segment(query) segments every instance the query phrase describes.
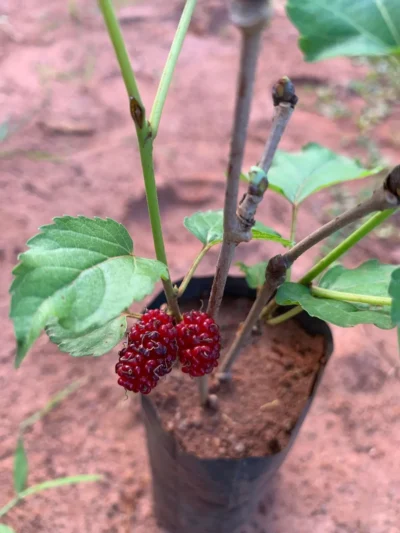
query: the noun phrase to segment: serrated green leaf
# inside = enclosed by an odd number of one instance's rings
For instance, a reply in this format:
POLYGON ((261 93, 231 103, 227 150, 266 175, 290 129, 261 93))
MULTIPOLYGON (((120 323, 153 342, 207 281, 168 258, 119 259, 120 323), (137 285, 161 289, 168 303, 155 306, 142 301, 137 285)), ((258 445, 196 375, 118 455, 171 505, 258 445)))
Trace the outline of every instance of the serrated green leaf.
MULTIPOLYGON (((389 295, 393 298, 392 302, 391 315, 393 321, 396 325, 400 326, 400 268, 396 268, 392 273, 392 275, 389 287, 389 295)), ((400 334, 400 328, 399 330, 399 336, 400 334)))
POLYGON ((203 245, 216 244, 222 241, 223 235, 223 210, 210 210, 203 212, 198 212, 188 217, 184 217, 184 225, 203 245))
POLYGON ((64 328, 57 322, 46 327, 46 332, 53 343, 57 344, 60 350, 69 354, 75 357, 86 356, 100 356, 108 352, 116 345, 117 345, 124 336, 127 328, 126 316, 121 316, 112 320, 101 327, 97 328, 92 328, 86 331, 78 333, 64 328))
POLYGON ((152 292, 155 284, 161 277, 167 278, 168 274, 166 266, 155 260, 139 258, 133 255, 133 243, 126 229, 118 223, 110 219, 76 217, 65 216, 54 220, 54 224, 42 227, 41 232, 27 243, 31 248, 20 256, 20 262, 14 270, 15 277, 10 290, 12 297, 10 316, 13 320, 17 341, 17 351, 16 366, 20 364, 29 349, 46 326, 58 319, 62 328, 78 333, 82 333, 96 327, 100 327, 116 317, 134 301, 139 301, 152 292))
POLYGON ((391 54, 400 54, 400 12, 398 0, 365 0, 361 1, 335 0, 289 0, 287 4, 287 14, 300 33, 299 45, 304 54, 307 61, 314 61, 341 56, 381 56, 391 54))
POLYGON ((237 262, 236 264, 245 275, 246 281, 249 287, 253 289, 257 289, 262 287, 265 281, 266 267, 267 269, 268 262, 260 262, 253 265, 249 266, 242 262, 237 262))
POLYGON ((291 203, 298 205, 310 195, 330 186, 352 180, 364 178, 375 174, 382 169, 378 168, 369 170, 364 168, 355 160, 338 154, 315 143, 311 143, 304 146, 300 152, 292 153, 278 150, 274 158, 268 177, 270 189, 286 197, 291 203))
POLYGON ((25 489, 27 480, 28 472, 28 462, 24 446, 23 437, 19 436, 14 456, 14 484, 15 492, 18 494, 22 492, 25 489))
POLYGON ((0 524, 0 533, 16 533, 14 529, 4 524, 0 524))
MULTIPOLYGON (((184 219, 184 226, 206 246, 218 244, 223 240, 223 210, 210 210, 203 212, 198 212, 184 219)), ((283 238, 274 230, 257 221, 255 225, 252 229, 252 235, 254 239, 261 240, 268 240, 278 242, 285 246, 290 245, 290 241, 283 238)))
POLYGON ((358 267, 353 269, 348 269, 340 265, 335 266, 328 270, 319 283, 320 287, 337 291, 381 297, 389 296, 389 286, 392 275, 397 268, 395 265, 383 264, 374 259, 365 262, 358 267))
POLYGON ((383 307, 372 309, 365 305, 316 297, 311 295, 310 289, 300 284, 288 282, 282 285, 279 289, 276 296, 276 300, 279 305, 299 305, 311 316, 317 317, 327 322, 343 327, 349 327, 364 323, 367 324, 374 324, 383 329, 391 329, 393 326, 390 316, 390 307, 383 307))
MULTIPOLYGON (((317 297, 313 295, 308 287, 295 283, 285 283, 278 291, 276 298, 278 305, 293 305, 298 304, 312 316, 316 316, 326 321, 342 327, 348 327, 363 323, 371 323, 383 329, 391 329, 394 325, 390 316, 390 306, 375 307, 368 304, 317 297)), ((319 283, 319 287, 344 294, 349 293, 355 295, 360 295, 378 297, 388 297, 391 276, 396 267, 392 265, 381 264, 376 260, 370 260, 354 269, 347 269, 339 265, 332 268, 325 274, 319 283)))

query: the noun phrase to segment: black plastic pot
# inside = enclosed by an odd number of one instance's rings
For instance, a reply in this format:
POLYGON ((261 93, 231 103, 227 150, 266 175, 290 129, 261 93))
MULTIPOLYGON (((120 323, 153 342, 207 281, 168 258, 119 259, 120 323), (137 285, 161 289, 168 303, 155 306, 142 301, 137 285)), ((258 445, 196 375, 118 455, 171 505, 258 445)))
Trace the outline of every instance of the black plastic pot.
MULTIPOLYGON (((314 384, 310 397, 293 430, 288 445, 277 454, 264 457, 252 457, 240 459, 201 459, 182 450, 174 438, 163 429, 154 405, 149 397, 143 395, 142 403, 153 482, 154 513, 158 523, 170 533, 240 533, 242 527, 249 522, 256 506, 265 492, 266 486, 282 464, 295 440, 302 424, 308 412, 326 365, 322 365, 314 384)), ((325 322, 303 313, 296 317, 297 322, 309 333, 323 335, 325 340, 325 363, 334 349, 331 331, 325 322)), ((209 295, 213 277, 194 278, 185 292, 183 300, 189 301, 206 299, 209 295)), ((255 291, 249 289, 244 278, 229 277, 224 294, 235 297, 255 299, 255 291)), ((162 292, 148 307, 157 308, 166 301, 162 292)))

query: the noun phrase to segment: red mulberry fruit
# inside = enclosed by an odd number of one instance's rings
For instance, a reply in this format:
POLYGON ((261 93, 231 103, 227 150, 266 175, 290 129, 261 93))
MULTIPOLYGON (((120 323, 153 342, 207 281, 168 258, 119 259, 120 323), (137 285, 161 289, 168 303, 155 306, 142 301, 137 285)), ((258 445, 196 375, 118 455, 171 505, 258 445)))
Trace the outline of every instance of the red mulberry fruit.
POLYGON ((183 320, 176 327, 178 338, 179 356, 182 371, 194 377, 198 377, 212 372, 218 365, 218 359, 220 355, 220 337, 219 328, 213 319, 206 313, 198 311, 192 311, 183 315, 183 320))

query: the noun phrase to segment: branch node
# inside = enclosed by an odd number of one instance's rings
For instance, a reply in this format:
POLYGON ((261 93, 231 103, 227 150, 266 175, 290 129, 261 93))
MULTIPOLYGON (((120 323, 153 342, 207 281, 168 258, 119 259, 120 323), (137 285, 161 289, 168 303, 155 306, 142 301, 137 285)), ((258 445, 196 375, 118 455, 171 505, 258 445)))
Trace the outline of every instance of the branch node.
POLYGON ((395 198, 388 197, 388 202, 394 205, 400 205, 400 164, 392 170, 385 180, 384 184, 384 188, 389 194, 395 198))
POLYGON ((130 110, 131 116, 136 126, 140 129, 142 129, 144 124, 145 112, 144 108, 140 103, 135 97, 130 97, 130 110))
POLYGON ((232 373, 230 372, 221 372, 217 374, 217 378, 220 383, 227 383, 231 381, 232 379, 232 373))
POLYGON ((243 31, 250 32, 255 31, 259 31, 260 26, 262 27, 266 25, 271 16, 270 0, 233 0, 231 6, 231 11, 230 16, 233 23, 234 24, 243 31))
POLYGON ((272 286, 276 286, 277 288, 282 284, 283 284, 286 278, 286 274, 288 269, 291 265, 285 255, 278 254, 270 259, 267 266, 266 271, 266 281, 272 286))
POLYGON ((281 77, 273 87, 272 90, 272 95, 273 103, 275 107, 279 105, 288 104, 293 108, 294 108, 298 101, 298 97, 295 93, 295 87, 292 81, 286 76, 281 77))

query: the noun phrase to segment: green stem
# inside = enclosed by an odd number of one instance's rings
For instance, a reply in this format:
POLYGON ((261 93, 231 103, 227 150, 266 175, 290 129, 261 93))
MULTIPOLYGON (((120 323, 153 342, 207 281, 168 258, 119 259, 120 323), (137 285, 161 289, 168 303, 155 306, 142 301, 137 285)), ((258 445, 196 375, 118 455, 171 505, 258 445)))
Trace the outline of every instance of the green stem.
POLYGON ((128 318, 136 319, 140 321, 143 315, 139 313, 127 312, 123 313, 122 314, 128 318))
MULTIPOLYGON (((131 112, 136 128, 145 187, 146 196, 154 243, 156 256, 158 260, 168 266, 163 237, 154 171, 153 154, 153 139, 150 125, 145 119, 145 110, 139 92, 121 31, 112 4, 111 0, 99 0, 99 6, 102 12, 108 32, 114 48, 129 97, 131 101, 131 112)), ((163 280, 163 285, 169 307, 175 318, 179 321, 181 317, 171 279, 168 275, 168 280, 163 280)))
MULTIPOLYGON (((294 240, 295 242, 297 224, 298 206, 299 205, 293 204, 292 207, 291 225, 290 232, 290 240, 293 244, 294 240)), ((290 281, 291 277, 291 269, 290 267, 287 271, 286 281, 290 281)))
POLYGON ((111 0, 98 0, 99 6, 103 16, 110 38, 112 42, 124 81, 129 97, 134 98, 141 104, 142 104, 139 91, 124 40, 111 0))
POLYGON ((382 223, 394 213, 397 209, 389 209, 375 214, 371 217, 323 258, 306 274, 301 278, 300 283, 307 285, 340 257, 375 228, 382 223))
POLYGON ((311 287, 311 294, 319 298, 323 298, 341 301, 353 302, 367 304, 375 306, 390 306, 392 302, 392 298, 388 297, 378 297, 369 295, 361 294, 350 293, 326 289, 319 287, 311 287))
MULTIPOLYGON (((388 210, 380 211, 371 217, 316 264, 299 282, 305 285, 309 285, 315 278, 325 270, 340 257, 375 228, 382 223, 394 213, 397 209, 386 209, 388 210)), ((261 318, 266 318, 272 315, 275 310, 279 307, 275 299, 272 299, 264 308, 261 314, 261 318)))
POLYGON ((18 497, 16 497, 11 500, 4 506, 0 509, 0 518, 9 512, 20 500, 20 498, 18 497))
POLYGON ((197 268, 201 261, 214 244, 208 244, 203 247, 199 254, 196 258, 193 263, 183 280, 178 290, 177 295, 179 299, 184 293, 197 268))
POLYGON ((267 324, 272 325, 277 325, 286 321, 301 313, 303 310, 301 306, 298 306, 294 307, 288 311, 280 315, 267 320, 267 324))
POLYGON ((101 480, 104 477, 100 475, 79 475, 77 476, 72 476, 50 480, 29 487, 23 491, 16 497, 7 503, 4 507, 0 509, 0 517, 4 516, 8 512, 23 499, 42 491, 66 485, 77 484, 85 482, 92 482, 101 480))
MULTIPOLYGON (((143 129, 138 131, 139 148, 145 185, 145 189, 149 214, 151 225, 155 250, 157 259, 168 267, 167 257, 164 244, 161 221, 154 170, 153 159, 153 145, 150 139, 144 139, 143 129)), ((170 277, 166 280, 162 280, 165 294, 170 310, 177 321, 181 321, 181 315, 177 301, 176 295, 170 277)))
POLYGON ((155 99, 153 105, 150 117, 150 122, 154 139, 157 135, 161 116, 173 75, 183 44, 197 1, 198 0, 187 0, 181 16, 171 48, 162 74, 155 99))

